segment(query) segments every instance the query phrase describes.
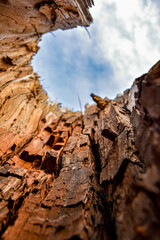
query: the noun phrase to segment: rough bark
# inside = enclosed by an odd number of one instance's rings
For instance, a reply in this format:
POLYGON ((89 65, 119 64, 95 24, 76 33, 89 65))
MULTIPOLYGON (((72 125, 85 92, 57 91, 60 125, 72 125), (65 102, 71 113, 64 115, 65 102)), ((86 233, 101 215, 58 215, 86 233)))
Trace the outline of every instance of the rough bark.
POLYGON ((160 227, 159 218, 160 206, 159 202, 160 190, 159 162, 160 156, 160 66, 159 62, 146 74, 136 80, 130 90, 125 91, 123 95, 112 101, 97 101, 97 105, 87 106, 84 116, 79 112, 70 112, 62 113, 57 105, 51 105, 47 100, 47 96, 40 84, 37 74, 33 73, 30 65, 30 61, 33 55, 38 49, 38 44, 41 34, 60 28, 65 29, 74 27, 78 25, 87 26, 93 21, 87 9, 94 3, 89 0, 24 1, 0 1, 0 92, 0 156, 1 160, 0 175, 0 230, 1 238, 6 240, 13 239, 54 239, 58 240, 67 239, 104 239, 109 240, 160 239, 160 227), (103 104, 103 108, 98 108, 103 104))

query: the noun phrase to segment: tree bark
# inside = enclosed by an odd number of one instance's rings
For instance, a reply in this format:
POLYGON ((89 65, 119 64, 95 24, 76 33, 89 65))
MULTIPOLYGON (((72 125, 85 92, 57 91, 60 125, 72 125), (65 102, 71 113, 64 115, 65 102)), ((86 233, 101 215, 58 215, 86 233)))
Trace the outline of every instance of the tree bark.
POLYGON ((159 202, 160 190, 159 160, 160 156, 160 62, 154 65, 148 73, 135 80, 130 90, 126 90, 122 95, 113 100, 97 100, 97 105, 87 106, 84 116, 81 112, 73 112, 69 111, 62 113, 58 105, 49 103, 47 99, 47 95, 41 87, 37 74, 33 73, 30 65, 30 61, 33 55, 38 49, 38 44, 41 34, 59 28, 65 29, 82 25, 87 26, 92 20, 87 7, 92 5, 92 1, 26 1, 0 1, 0 25, 0 37, 1 41, 0 52, 0 156, 1 160, 0 175, 0 230, 1 238, 5 240, 46 239, 53 239, 60 240, 67 239, 124 240, 151 239, 156 240, 160 239, 160 227, 159 218, 160 206, 159 202))

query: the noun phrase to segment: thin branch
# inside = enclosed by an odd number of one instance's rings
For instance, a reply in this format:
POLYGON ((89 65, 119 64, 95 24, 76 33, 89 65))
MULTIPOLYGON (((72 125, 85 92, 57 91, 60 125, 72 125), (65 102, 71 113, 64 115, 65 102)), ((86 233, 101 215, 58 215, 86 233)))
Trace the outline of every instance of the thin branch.
POLYGON ((88 27, 84 27, 90 39, 91 39, 91 37, 90 33, 87 28, 88 27))
POLYGON ((51 35, 55 38, 56 38, 55 34, 52 32, 50 32, 51 35))
POLYGON ((77 94, 79 105, 80 105, 81 113, 82 114, 81 117, 82 131, 83 134, 84 124, 83 116, 82 107, 81 100, 78 94, 77 94))

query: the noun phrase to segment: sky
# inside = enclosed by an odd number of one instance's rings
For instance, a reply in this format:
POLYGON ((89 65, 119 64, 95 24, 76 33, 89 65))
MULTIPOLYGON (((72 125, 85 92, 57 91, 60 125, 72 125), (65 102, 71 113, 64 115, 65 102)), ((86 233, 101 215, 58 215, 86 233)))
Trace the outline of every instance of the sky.
POLYGON ((95 6, 90 9, 94 21, 88 29, 91 39, 85 29, 81 27, 65 31, 59 30, 54 32, 55 37, 50 33, 44 34, 40 43, 39 42, 40 49, 32 61, 34 71, 39 74, 41 83, 48 94, 50 99, 62 103, 62 106, 66 106, 73 110, 80 110, 79 97, 83 107, 87 103, 93 103, 90 94, 93 93, 102 97, 107 97, 113 99, 120 93, 131 86, 135 78, 139 77, 150 69, 160 58, 160 0, 95 0, 95 6))

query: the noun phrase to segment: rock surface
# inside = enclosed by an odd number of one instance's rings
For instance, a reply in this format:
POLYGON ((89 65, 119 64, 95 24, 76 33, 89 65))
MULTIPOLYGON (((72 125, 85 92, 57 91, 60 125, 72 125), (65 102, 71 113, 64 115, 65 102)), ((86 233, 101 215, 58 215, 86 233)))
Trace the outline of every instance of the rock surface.
POLYGON ((63 114, 57 104, 53 105, 47 100, 47 95, 41 87, 37 74, 33 73, 30 64, 33 55, 38 49, 38 43, 42 34, 59 28, 63 29, 72 28, 78 25, 87 26, 93 21, 87 9, 93 5, 92 0, 57 0, 53 1, 31 0, 9 0, 5 1, 1 0, 0 5, 0 137, 0 230, 1 238, 6 240, 45 239, 53 239, 60 240, 67 239, 124 240, 151 239, 156 240, 160 239, 160 206, 159 202, 160 194, 160 109, 160 62, 154 65, 148 73, 135 80, 132 87, 114 100, 104 100, 94 95, 97 105, 87 106, 84 116, 79 112, 68 111, 63 114))

